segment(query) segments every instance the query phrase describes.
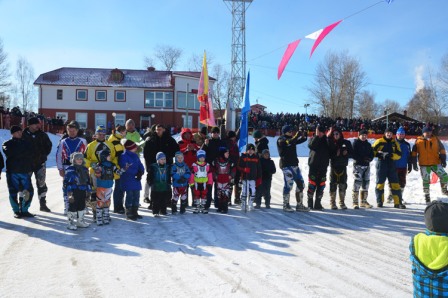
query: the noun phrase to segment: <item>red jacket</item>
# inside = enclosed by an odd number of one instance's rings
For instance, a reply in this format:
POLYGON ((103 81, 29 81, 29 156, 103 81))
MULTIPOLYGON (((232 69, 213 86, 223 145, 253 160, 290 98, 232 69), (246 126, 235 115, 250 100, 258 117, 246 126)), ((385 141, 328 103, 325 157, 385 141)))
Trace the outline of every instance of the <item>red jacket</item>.
POLYGON ((199 148, 193 139, 193 134, 192 134, 190 129, 184 127, 181 131, 181 136, 182 140, 178 142, 180 149, 184 156, 184 161, 188 166, 191 169, 194 162, 197 160, 196 153, 199 148), (189 137, 187 137, 186 133, 190 133, 189 137))

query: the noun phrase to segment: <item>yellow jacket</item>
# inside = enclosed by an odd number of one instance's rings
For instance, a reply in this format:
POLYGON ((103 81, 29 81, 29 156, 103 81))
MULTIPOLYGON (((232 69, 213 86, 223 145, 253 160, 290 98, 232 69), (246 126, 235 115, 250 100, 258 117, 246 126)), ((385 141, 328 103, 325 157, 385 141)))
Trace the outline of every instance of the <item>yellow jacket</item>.
POLYGON ((448 265, 448 237, 444 236, 434 235, 428 235, 424 233, 420 233, 414 237, 414 242, 413 242, 415 254, 422 263, 427 267, 432 270, 438 270, 444 268, 448 265))
MULTIPOLYGON (((123 137, 120 133, 117 132, 117 133, 110 135, 107 141, 111 143, 113 146, 115 151, 115 155, 116 161, 112 161, 119 169, 118 163, 119 165, 119 159, 120 155, 124 152, 124 147, 122 143, 121 145, 121 139, 122 141, 123 137)), ((114 178, 115 180, 120 178, 120 176, 118 174, 114 173, 114 178)))
POLYGON ((401 157, 401 151, 399 143, 394 139, 386 139, 384 136, 379 139, 376 140, 373 145, 374 157, 377 157, 381 159, 381 154, 377 152, 383 151, 381 152, 388 152, 391 156, 390 160, 399 160, 401 157))
POLYGON ((412 149, 412 156, 414 160, 418 158, 419 166, 426 166, 437 165, 441 163, 441 158, 446 160, 446 152, 444 146, 438 138, 433 135, 429 140, 424 138, 425 137, 421 136, 417 138, 415 143, 412 149))
POLYGON ((93 141, 87 145, 87 148, 84 155, 86 164, 85 165, 89 170, 92 175, 94 171, 92 167, 92 163, 98 163, 99 161, 99 152, 103 150, 103 146, 107 146, 109 148, 111 157, 110 160, 113 164, 117 165, 117 161, 116 154, 114 147, 109 141, 100 142, 96 140, 93 141))

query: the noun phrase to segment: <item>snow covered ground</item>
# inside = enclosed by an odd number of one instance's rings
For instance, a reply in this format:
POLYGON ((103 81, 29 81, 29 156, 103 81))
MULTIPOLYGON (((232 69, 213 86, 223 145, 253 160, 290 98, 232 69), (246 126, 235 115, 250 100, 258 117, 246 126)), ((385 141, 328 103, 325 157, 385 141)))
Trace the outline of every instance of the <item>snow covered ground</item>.
MULTIPOLYGON (((31 219, 14 219, 9 203, 4 170, 0 182, 0 297, 229 297, 410 297, 412 293, 412 280, 408 246, 411 236, 424 230, 423 211, 425 206, 419 173, 413 171, 408 177, 408 185, 403 196, 408 204, 406 210, 394 209, 389 203, 382 209, 332 211, 301 213, 286 213, 281 210, 283 180, 280 170, 274 177, 272 186, 273 208, 254 211, 246 214, 232 206, 228 214, 188 214, 154 218, 143 203, 140 212, 145 218, 136 222, 125 221, 122 215, 113 214, 111 225, 71 231, 66 229, 66 219, 63 215, 61 180, 55 166, 55 153, 58 137, 50 135, 54 145, 48 164, 48 204, 53 213, 41 213, 36 200, 29 210, 37 215, 31 219)), ((308 150, 305 143, 298 146, 302 172, 306 176, 308 172, 307 160, 308 150)), ((369 202, 374 204, 374 162, 372 164, 369 202)), ((432 199, 444 199, 438 184, 431 187, 432 199)), ((10 138, 9 131, 0 130, 0 142, 10 138)), ((274 139, 269 138, 272 155, 278 156, 274 139)), ((350 196, 353 180, 349 175, 348 203, 351 208, 350 196)), ((328 187, 323 200, 324 208, 329 206, 328 187)), ((350 162, 349 174, 353 168, 350 162)))

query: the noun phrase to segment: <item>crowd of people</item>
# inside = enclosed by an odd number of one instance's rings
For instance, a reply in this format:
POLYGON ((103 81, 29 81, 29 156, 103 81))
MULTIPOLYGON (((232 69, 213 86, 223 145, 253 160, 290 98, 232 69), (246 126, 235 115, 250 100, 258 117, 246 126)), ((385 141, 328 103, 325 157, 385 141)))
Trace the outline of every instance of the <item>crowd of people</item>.
MULTIPOLYGON (((66 127, 66 133, 59 142, 56 158, 57 167, 62 180, 64 211, 68 221, 67 228, 71 230, 90 227, 85 217, 90 206, 94 221, 99 226, 110 224, 110 207, 113 203, 113 212, 125 215, 126 219, 135 221, 143 218, 138 212, 140 206, 140 191, 144 189, 144 201, 155 217, 166 216, 170 208, 172 214, 185 214, 191 202, 192 213, 208 214, 212 203, 218 212, 227 213, 231 204, 240 205, 245 212, 261 208, 263 197, 265 208, 270 209, 272 177, 276 172, 276 165, 270 157, 269 141, 259 129, 253 132, 255 144, 247 144, 245 152, 241 154, 237 145, 239 132, 220 130, 217 126, 210 129, 210 137, 206 126, 196 133, 187 128, 181 129, 181 139, 178 143, 161 124, 153 125, 143 138, 136 129, 134 120, 128 119, 125 126, 117 125, 106 141, 107 128, 101 125, 96 128, 94 140, 88 142, 82 136, 78 122, 70 121, 66 127), (139 160, 142 153, 145 165, 139 160), (141 183, 146 170, 146 179, 141 183)), ((429 233, 416 235, 411 244, 411 257, 415 274, 414 287, 421 292, 431 292, 431 278, 426 275, 436 269, 421 266, 426 260, 423 253, 435 241, 443 246, 446 241, 448 205, 440 202, 430 203, 429 180, 432 172, 439 176, 442 193, 448 196, 448 176, 446 172, 446 151, 440 140, 434 135, 431 127, 425 126, 412 148, 405 138, 405 128, 399 127, 394 134, 392 129, 386 128, 383 135, 371 145, 367 138, 367 129, 360 129, 358 138, 352 142, 345 140, 340 127, 335 124, 328 129, 322 124, 316 125, 314 135, 310 139, 307 132, 295 129, 294 125, 284 124, 276 144, 280 158, 279 167, 284 177, 283 198, 283 212, 295 212, 290 203, 290 194, 295 185, 296 212, 323 211, 322 201, 329 167, 329 186, 330 206, 331 210, 346 209, 347 169, 349 159, 354 159, 353 176, 352 208, 356 209, 373 207, 367 200, 370 181, 370 163, 377 157, 375 196, 377 208, 382 208, 385 201, 384 188, 388 179, 390 190, 390 200, 395 208, 406 209, 401 193, 406 185, 406 175, 413 170, 420 171, 427 208, 424 213, 429 233), (306 187, 297 156, 297 145, 307 141, 310 152, 308 160, 309 169, 305 203, 304 193, 306 187)), ((10 202, 15 218, 34 217, 29 211, 34 195, 34 188, 30 177, 35 176, 41 212, 51 212, 47 205, 46 160, 52 149, 52 144, 48 136, 41 128, 41 120, 36 117, 30 117, 24 130, 16 124, 10 128, 11 138, 3 143, 2 148, 6 158, 6 176, 10 202)), ((0 170, 5 166, 3 158, 0 153, 0 170)))

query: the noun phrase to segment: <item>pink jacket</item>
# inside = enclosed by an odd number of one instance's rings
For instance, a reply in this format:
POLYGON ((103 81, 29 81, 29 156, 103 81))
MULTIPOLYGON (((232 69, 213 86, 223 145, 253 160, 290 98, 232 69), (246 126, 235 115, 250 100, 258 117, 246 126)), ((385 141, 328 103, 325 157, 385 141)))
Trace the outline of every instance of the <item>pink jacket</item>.
POLYGON ((198 161, 192 164, 192 174, 190 178, 189 184, 192 185, 196 183, 202 183, 213 184, 213 176, 211 170, 211 168, 209 164, 205 162, 201 163, 198 161))

